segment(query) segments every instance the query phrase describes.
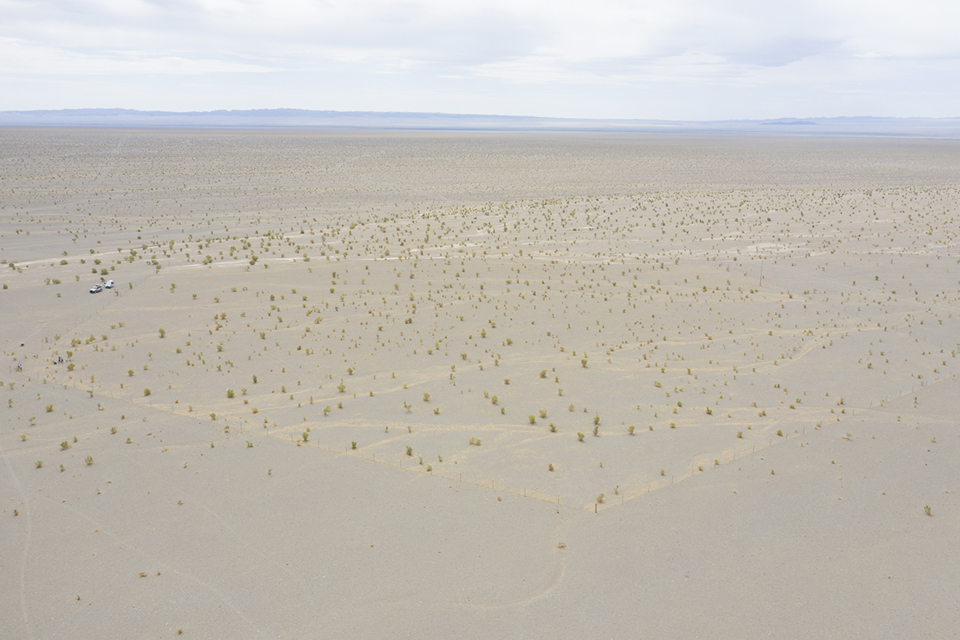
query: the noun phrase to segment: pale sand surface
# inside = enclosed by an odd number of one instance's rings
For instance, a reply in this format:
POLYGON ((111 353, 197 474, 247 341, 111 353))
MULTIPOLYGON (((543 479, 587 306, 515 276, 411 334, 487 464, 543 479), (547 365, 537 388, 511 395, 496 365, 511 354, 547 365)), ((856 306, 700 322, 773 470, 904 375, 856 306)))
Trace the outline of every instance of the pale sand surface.
POLYGON ((638 135, 148 131, 0 129, 0 319, 3 323, 0 410, 0 638, 261 637, 952 637, 960 624, 960 434, 957 424, 960 335, 960 145, 957 141, 638 135), (86 289, 107 278, 118 288, 91 296, 86 289))

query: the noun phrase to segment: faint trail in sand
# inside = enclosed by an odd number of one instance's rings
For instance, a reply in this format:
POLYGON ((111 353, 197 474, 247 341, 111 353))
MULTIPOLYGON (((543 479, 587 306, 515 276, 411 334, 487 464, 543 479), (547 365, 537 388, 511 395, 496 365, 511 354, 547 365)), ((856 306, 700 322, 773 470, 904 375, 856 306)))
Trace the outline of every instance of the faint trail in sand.
POLYGON ((24 492, 18 477, 10 463, 9 459, 5 454, 4 461, 8 471, 26 508, 24 514, 27 524, 23 549, 21 554, 20 571, 20 585, 19 594, 21 614, 24 626, 29 638, 35 638, 30 622, 27 605, 26 592, 26 567, 29 555, 32 538, 32 522, 30 505, 24 492))
POLYGON ((228 593, 190 573, 183 571, 176 567, 165 563, 152 554, 106 530, 101 524, 84 513, 70 506, 45 496, 45 498, 51 504, 69 511, 93 525, 122 546, 132 550, 138 555, 149 559, 166 570, 178 575, 201 586, 214 594, 247 625, 254 630, 256 636, 262 637, 262 630, 236 605, 232 602, 228 593))

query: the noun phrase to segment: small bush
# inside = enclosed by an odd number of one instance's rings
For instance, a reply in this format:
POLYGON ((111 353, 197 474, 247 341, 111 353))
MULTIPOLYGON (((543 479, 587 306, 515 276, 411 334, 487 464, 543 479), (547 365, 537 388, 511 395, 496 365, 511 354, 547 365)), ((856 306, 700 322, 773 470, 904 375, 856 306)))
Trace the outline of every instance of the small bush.
POLYGON ((143 393, 144 396, 150 396, 151 394, 151 390, 148 388, 144 388, 143 393))

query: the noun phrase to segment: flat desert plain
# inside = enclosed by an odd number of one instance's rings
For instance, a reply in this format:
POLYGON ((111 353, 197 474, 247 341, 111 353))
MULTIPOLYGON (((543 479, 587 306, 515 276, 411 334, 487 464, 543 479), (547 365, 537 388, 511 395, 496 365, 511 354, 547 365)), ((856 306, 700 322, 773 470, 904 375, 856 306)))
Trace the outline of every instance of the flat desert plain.
POLYGON ((0 372, 0 638, 588 638, 945 638, 960 628, 960 383, 960 141, 923 139, 640 134, 0 129, 0 311, 3 363, 0 372))

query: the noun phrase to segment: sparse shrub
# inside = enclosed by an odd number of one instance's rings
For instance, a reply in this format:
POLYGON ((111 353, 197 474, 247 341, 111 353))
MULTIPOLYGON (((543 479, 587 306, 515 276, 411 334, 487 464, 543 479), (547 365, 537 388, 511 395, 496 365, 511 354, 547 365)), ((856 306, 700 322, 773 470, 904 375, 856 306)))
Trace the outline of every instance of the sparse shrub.
POLYGON ((302 439, 303 442, 307 442, 309 438, 309 433, 306 431, 305 431, 301 433, 302 439))
POLYGON ((88 467, 92 465, 94 461, 92 456, 89 455, 85 457, 85 463, 88 467))
POLYGON ((351 448, 352 450, 356 450, 357 448, 357 442, 355 441, 351 441, 351 448))
POLYGON ((430 398, 430 393, 426 392, 424 392, 423 395, 423 402, 429 402, 430 398))
POLYGON ((45 411, 48 413, 53 412, 54 405, 53 404, 49 404, 45 406, 45 411))
POLYGON ((583 442, 585 437, 583 433, 579 432, 577 432, 577 437, 579 442, 583 442))
POLYGON ((410 446, 406 446, 406 454, 408 457, 412 457, 413 453, 412 447, 410 446))
POLYGON ((150 396, 151 394, 151 390, 148 388, 144 388, 143 393, 144 396, 150 396))
POLYGON ((554 472, 554 466, 551 462, 549 465, 548 463, 548 471, 552 472, 553 470, 554 472))
POLYGON ((164 328, 161 328, 157 331, 159 331, 159 336, 161 339, 164 338, 166 333, 164 328))
POLYGON ((594 426, 593 431, 593 435, 596 437, 598 437, 599 426, 594 426))
POLYGON ((545 369, 540 372, 539 376, 541 379, 545 379, 547 376, 547 370, 545 369))
POLYGON ((628 434, 632 436, 633 434, 634 436, 635 426, 632 425, 628 427, 628 434))
POLYGON ((39 460, 35 462, 35 467, 38 469, 42 468, 43 464, 43 460, 39 460))
POLYGON ((531 414, 528 417, 529 422, 531 425, 536 423, 536 416, 531 414))
POLYGON ((235 394, 234 390, 232 389, 227 389, 226 394, 226 398, 230 399, 234 398, 235 394))
POLYGON ((924 511, 925 515, 930 516, 932 516, 932 511, 930 506, 926 505, 925 507, 924 505, 924 511))
POLYGON ((596 499, 597 504, 602 504, 604 500, 605 494, 602 493, 598 495, 598 497, 596 499))

